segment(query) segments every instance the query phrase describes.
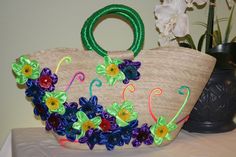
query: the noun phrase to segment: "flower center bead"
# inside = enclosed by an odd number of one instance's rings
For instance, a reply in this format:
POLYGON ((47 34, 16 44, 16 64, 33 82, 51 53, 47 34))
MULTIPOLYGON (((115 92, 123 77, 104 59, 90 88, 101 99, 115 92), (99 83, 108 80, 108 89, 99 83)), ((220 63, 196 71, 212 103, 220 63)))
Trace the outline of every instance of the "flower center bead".
POLYGON ((40 113, 38 114, 43 114, 45 111, 43 107, 39 105, 37 107, 38 112, 40 113))
POLYGON ((121 139, 120 134, 112 134, 108 139, 108 143, 115 145, 117 145, 120 140, 121 142, 121 139))
POLYGON ((156 132, 156 136, 163 138, 165 137, 168 132, 168 128, 165 126, 161 126, 157 128, 156 132))
POLYGON ((128 121, 128 120, 130 117, 130 112, 128 110, 124 109, 123 109, 119 111, 118 114, 119 118, 120 118, 124 121, 128 121))
POLYGON ((52 86, 52 81, 51 77, 46 75, 47 76, 41 76, 39 79, 39 85, 44 88, 46 89, 50 88, 51 84, 52 86))
POLYGON ((138 135, 137 137, 138 141, 142 141, 142 142, 146 140, 148 137, 148 133, 141 131, 138 135))
POLYGON ((93 104, 89 103, 87 103, 87 104, 83 106, 83 113, 84 111, 87 115, 94 114, 96 109, 93 104))
POLYGON ((54 127, 52 128, 57 128, 59 126, 60 122, 61 121, 57 118, 55 117, 51 117, 48 119, 49 123, 54 127))
POLYGON ((22 73, 27 77, 30 77, 32 74, 33 69, 32 68, 30 65, 26 64, 27 65, 24 65, 22 69, 22 73))
POLYGON ((117 75, 120 71, 117 65, 113 64, 109 64, 111 65, 107 66, 106 71, 108 75, 113 76, 113 77, 117 75))
POLYGON ((100 127, 101 127, 104 132, 105 130, 105 132, 110 130, 111 129, 111 125, 109 121, 105 119, 102 119, 102 121, 100 125, 100 127))
POLYGON ((135 67, 133 66, 126 66, 128 67, 124 68, 123 72, 124 72, 126 77, 129 79, 134 79, 137 75, 137 71, 135 67))
POLYGON ((53 97, 49 97, 46 101, 46 103, 47 107, 51 110, 57 110, 59 107, 59 103, 58 99, 57 99, 53 97))
POLYGON ((93 122, 89 120, 85 122, 82 124, 82 130, 86 132, 86 131, 90 129, 95 128, 95 126, 93 122))

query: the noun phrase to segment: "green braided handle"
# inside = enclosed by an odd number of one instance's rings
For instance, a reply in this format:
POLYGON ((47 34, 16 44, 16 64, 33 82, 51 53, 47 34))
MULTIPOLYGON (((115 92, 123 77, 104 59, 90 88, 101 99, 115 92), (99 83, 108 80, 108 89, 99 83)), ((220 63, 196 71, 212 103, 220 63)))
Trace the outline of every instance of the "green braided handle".
POLYGON ((129 21, 130 24, 133 29, 134 37, 134 38, 133 42, 131 46, 128 50, 132 51, 134 53, 134 57, 136 57, 141 50, 143 46, 144 40, 144 34, 145 34, 143 21, 137 12, 131 8, 124 5, 118 4, 112 4, 101 9, 92 14, 85 22, 81 31, 81 36, 82 42, 86 50, 92 50, 96 52, 103 57, 107 55, 107 51, 105 50, 97 44, 93 35, 94 28, 99 19, 103 16, 110 14, 115 14, 129 21))

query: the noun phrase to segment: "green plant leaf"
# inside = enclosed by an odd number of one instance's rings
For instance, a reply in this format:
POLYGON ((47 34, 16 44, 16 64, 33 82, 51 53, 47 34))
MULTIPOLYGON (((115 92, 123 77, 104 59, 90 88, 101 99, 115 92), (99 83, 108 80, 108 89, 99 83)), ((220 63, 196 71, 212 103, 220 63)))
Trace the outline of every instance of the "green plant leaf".
POLYGON ((225 34, 224 44, 225 43, 227 43, 229 39, 230 31, 231 33, 232 23, 232 19, 235 6, 235 4, 232 8, 228 22, 227 27, 225 34))
MULTIPOLYGON (((215 6, 211 5, 209 5, 209 10, 208 15, 207 26, 206 41, 205 50, 207 54, 212 47, 212 38, 211 34, 213 34, 214 17, 214 12, 215 6)), ((211 3, 215 3, 215 0, 210 0, 211 3)))
POLYGON ((193 49, 196 49, 196 47, 192 38, 191 35, 187 34, 189 35, 187 35, 184 37, 185 39, 188 43, 193 49))
POLYGON ((236 36, 230 41, 232 42, 236 42, 236 36))
MULTIPOLYGON (((228 21, 229 18, 225 17, 226 18, 218 18, 218 21, 221 22, 228 21)), ((215 20, 215 22, 216 22, 216 21, 215 20)))
MULTIPOLYGON (((221 17, 223 18, 218 18, 218 21, 221 22, 228 21, 229 18, 227 17, 221 17)), ((217 21, 215 21, 214 23, 215 25, 217 21)))
POLYGON ((206 36, 206 32, 202 35, 201 36, 198 42, 198 51, 201 51, 202 49, 203 43, 206 36))
POLYGON ((221 29, 219 24, 219 20, 217 16, 216 20, 217 28, 217 33, 216 31, 217 35, 219 44, 222 44, 222 36, 221 29))
MULTIPOLYGON (((205 28, 207 28, 207 24, 203 22, 195 22, 193 24, 195 25, 199 25, 205 28)), ((218 22, 222 22, 227 21, 228 21, 228 18, 218 18, 218 22)), ((214 21, 214 24, 217 23, 217 21, 214 21)))
POLYGON ((213 33, 213 40, 214 42, 213 47, 222 43, 221 41, 220 43, 220 39, 218 30, 215 30, 213 33))
POLYGON ((205 28, 207 28, 207 24, 203 22, 196 22, 193 24, 203 26, 205 28))
POLYGON ((217 35, 216 31, 213 32, 212 43, 212 47, 215 47, 217 45, 218 41, 217 42, 218 38, 217 40, 217 35))

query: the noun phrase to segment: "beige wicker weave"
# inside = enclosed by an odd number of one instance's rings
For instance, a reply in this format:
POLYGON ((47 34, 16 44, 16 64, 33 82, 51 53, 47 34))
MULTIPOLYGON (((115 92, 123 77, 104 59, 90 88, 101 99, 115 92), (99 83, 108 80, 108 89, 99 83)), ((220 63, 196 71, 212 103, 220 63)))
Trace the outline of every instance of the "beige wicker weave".
MULTIPOLYGON (((139 114, 138 118, 139 124, 146 123, 150 125, 155 123, 148 111, 148 95, 151 90, 156 87, 163 88, 163 95, 158 97, 153 97, 153 111, 157 117, 164 116, 169 120, 173 117, 181 106, 185 98, 177 93, 177 90, 180 86, 185 85, 191 89, 191 96, 184 110, 177 120, 180 120, 190 113, 194 105, 198 99, 212 72, 216 61, 213 57, 191 49, 181 48, 160 48, 153 50, 143 50, 135 59, 135 61, 139 61, 143 64, 139 70, 141 74, 140 80, 136 81, 131 81, 131 83, 135 85, 136 89, 135 93, 126 93, 126 99, 134 102, 135 109, 139 114)), ((57 74, 59 79, 58 83, 56 85, 56 90, 65 90, 66 86, 76 71, 82 71, 86 76, 84 83, 77 81, 74 82, 68 93, 69 101, 73 101, 78 102, 78 99, 82 96, 89 98, 89 85, 92 79, 97 77, 102 80, 103 86, 99 88, 94 87, 93 93, 98 97, 98 100, 104 107, 109 106, 114 102, 122 103, 121 94, 125 85, 121 82, 116 83, 115 86, 110 86, 106 84, 106 80, 102 77, 96 74, 96 65, 103 63, 103 58, 94 52, 85 51, 81 51, 77 49, 61 48, 57 48, 38 52, 30 55, 30 58, 38 61, 42 68, 47 67, 55 71, 58 62, 65 56, 72 56, 72 64, 63 63, 57 74)), ((87 145, 83 145, 76 143, 69 142, 64 145, 69 148, 82 149, 88 149, 87 145)), ((178 134, 183 124, 181 123, 177 129, 171 134, 174 139, 178 134)), ((123 52, 122 55, 117 54, 123 58, 132 58, 129 52, 123 52)), ((95 149, 107 149, 103 146, 95 146, 95 149)), ((168 140, 161 145, 165 145, 169 143, 168 140)), ((131 148, 128 145, 120 148, 131 148)), ((64 138, 56 135, 56 139, 64 138)), ((116 56, 111 53, 111 56, 116 56)))

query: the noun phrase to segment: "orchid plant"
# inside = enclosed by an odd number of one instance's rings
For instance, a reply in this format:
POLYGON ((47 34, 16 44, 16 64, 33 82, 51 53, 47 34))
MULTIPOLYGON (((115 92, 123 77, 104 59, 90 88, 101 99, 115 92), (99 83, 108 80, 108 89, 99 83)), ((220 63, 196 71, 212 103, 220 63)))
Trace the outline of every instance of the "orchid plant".
MULTIPOLYGON (((196 49, 196 46, 195 46, 189 31, 189 18, 187 14, 187 10, 190 8, 192 9, 194 5, 194 4, 199 6, 202 5, 207 4, 208 0, 163 0, 162 4, 155 6, 156 26, 160 32, 160 36, 159 41, 160 46, 164 46, 174 44, 178 44, 180 38, 181 39, 185 39, 190 44, 192 48, 196 49)), ((202 41, 206 36, 206 41, 208 45, 211 45, 210 39, 212 42, 213 31, 213 27, 214 15, 214 11, 211 11, 211 8, 215 8, 214 7, 215 0, 209 0, 209 7, 210 8, 208 18, 208 23, 206 24, 207 30, 203 37, 201 37, 199 41, 204 42, 202 41)), ((234 5, 235 1, 236 0, 226 0, 227 3, 230 8, 234 5)), ((207 51, 207 46, 206 49, 207 51)))

